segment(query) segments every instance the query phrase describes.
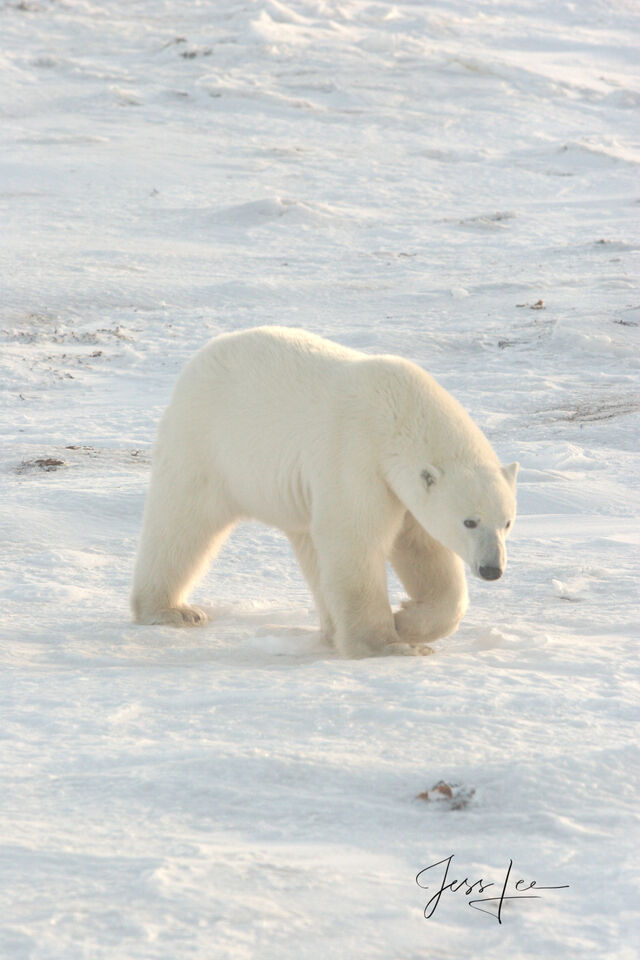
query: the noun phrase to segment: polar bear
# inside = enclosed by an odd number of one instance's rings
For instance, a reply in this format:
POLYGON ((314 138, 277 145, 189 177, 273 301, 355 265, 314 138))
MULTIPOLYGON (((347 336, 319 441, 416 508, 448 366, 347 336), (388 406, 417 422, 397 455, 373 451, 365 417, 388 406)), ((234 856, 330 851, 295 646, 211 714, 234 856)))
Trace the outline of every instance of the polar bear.
POLYGON ((517 464, 502 467, 490 444, 459 403, 423 369, 401 357, 363 354, 298 329, 270 326, 221 335, 204 346, 184 367, 159 427, 131 597, 134 617, 138 623, 198 624, 208 619, 200 608, 186 604, 189 592, 236 522, 252 518, 281 529, 289 539, 315 599, 323 633, 347 657, 428 652, 424 644, 455 632, 468 604, 464 563, 483 580, 498 580, 506 566, 505 541, 514 523, 517 464), (410 597, 394 615, 389 605, 385 562, 390 561, 410 597))

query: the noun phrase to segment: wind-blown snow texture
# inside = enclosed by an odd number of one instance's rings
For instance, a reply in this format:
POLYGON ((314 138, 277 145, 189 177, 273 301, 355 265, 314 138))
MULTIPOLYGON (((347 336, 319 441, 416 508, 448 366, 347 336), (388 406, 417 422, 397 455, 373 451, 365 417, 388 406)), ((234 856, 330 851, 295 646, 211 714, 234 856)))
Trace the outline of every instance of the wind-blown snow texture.
POLYGON ((2 282, 2 642, 1 956, 11 960, 277 958, 632 958, 636 902, 637 666, 639 329, 638 239, 637 6, 624 0, 495 0, 385 3, 366 0, 110 0, 28 0, 0 7, 2 282), (239 530, 195 595, 214 616, 204 629, 140 628, 129 623, 127 598, 156 424, 185 358, 216 333, 271 322, 299 325, 365 351, 402 353, 429 369, 470 410, 503 459, 522 462, 518 516, 507 575, 498 585, 473 583, 471 609, 459 632, 428 657, 343 662, 319 642, 310 596, 283 537, 255 525, 239 530), (455 853, 450 879, 493 880, 499 890, 510 857, 516 878, 570 887, 504 906, 501 925, 450 891, 427 921, 417 871, 455 853), (441 779, 459 786, 467 806, 414 799, 441 779))

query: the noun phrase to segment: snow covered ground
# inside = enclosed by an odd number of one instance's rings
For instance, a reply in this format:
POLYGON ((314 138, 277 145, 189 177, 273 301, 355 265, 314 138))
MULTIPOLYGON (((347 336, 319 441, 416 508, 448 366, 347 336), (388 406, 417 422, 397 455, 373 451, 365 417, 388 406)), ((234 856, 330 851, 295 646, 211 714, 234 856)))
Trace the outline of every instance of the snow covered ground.
POLYGON ((640 351, 637 5, 629 0, 444 0, 389 3, 364 0, 28 0, 0 3, 1 217, 0 425, 2 661, 0 847, 2 898, 0 956, 9 960, 199 960, 529 958, 633 958, 637 916, 638 494, 638 428, 640 351), (471 410, 505 462, 520 459, 519 510, 506 577, 497 584, 471 583, 472 605, 459 631, 427 657, 344 662, 320 643, 310 597, 283 537, 251 524, 236 533, 195 595, 214 619, 203 629, 141 628, 129 622, 127 598, 155 427, 183 361, 213 334, 268 322, 299 325, 365 351, 402 353, 426 367, 471 410), (570 886, 531 900, 505 900, 501 921, 470 907, 465 890, 445 893, 430 920, 422 915, 440 880, 417 872, 454 854, 449 879, 484 879, 500 891, 511 858, 512 880, 570 886), (415 799, 441 780, 456 786, 452 799, 415 799))

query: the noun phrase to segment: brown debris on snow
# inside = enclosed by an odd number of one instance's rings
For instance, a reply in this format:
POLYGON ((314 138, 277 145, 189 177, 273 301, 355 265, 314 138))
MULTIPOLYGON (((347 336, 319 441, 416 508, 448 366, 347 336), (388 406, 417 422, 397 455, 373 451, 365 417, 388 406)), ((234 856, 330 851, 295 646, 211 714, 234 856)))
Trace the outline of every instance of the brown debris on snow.
POLYGON ((468 788, 458 784, 449 784, 441 779, 431 788, 418 794, 415 798, 428 802, 438 802, 445 805, 447 809, 456 810, 465 808, 470 802, 475 792, 475 788, 468 788))

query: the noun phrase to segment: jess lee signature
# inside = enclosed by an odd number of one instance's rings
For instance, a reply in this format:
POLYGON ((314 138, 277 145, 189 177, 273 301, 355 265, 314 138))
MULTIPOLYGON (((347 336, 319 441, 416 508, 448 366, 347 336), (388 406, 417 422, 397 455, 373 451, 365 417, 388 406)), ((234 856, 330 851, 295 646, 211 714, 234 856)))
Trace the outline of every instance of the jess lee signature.
POLYGON ((540 895, 537 891, 555 890, 569 888, 568 884, 557 886, 543 886, 532 880, 528 882, 521 878, 514 882, 510 880, 514 861, 510 859, 501 885, 481 879, 471 881, 466 877, 462 880, 448 880, 449 872, 454 855, 451 856, 422 869, 416 876, 416 883, 423 889, 433 889, 425 880, 438 882, 437 867, 444 867, 437 889, 425 906, 424 915, 426 919, 432 918, 440 902, 442 895, 447 891, 454 893, 463 892, 466 898, 473 894, 483 894, 488 888, 493 887, 492 896, 476 897, 467 901, 470 907, 490 915, 501 924, 503 903, 508 900, 541 899, 540 895), (517 892, 508 893, 509 889, 517 892))

